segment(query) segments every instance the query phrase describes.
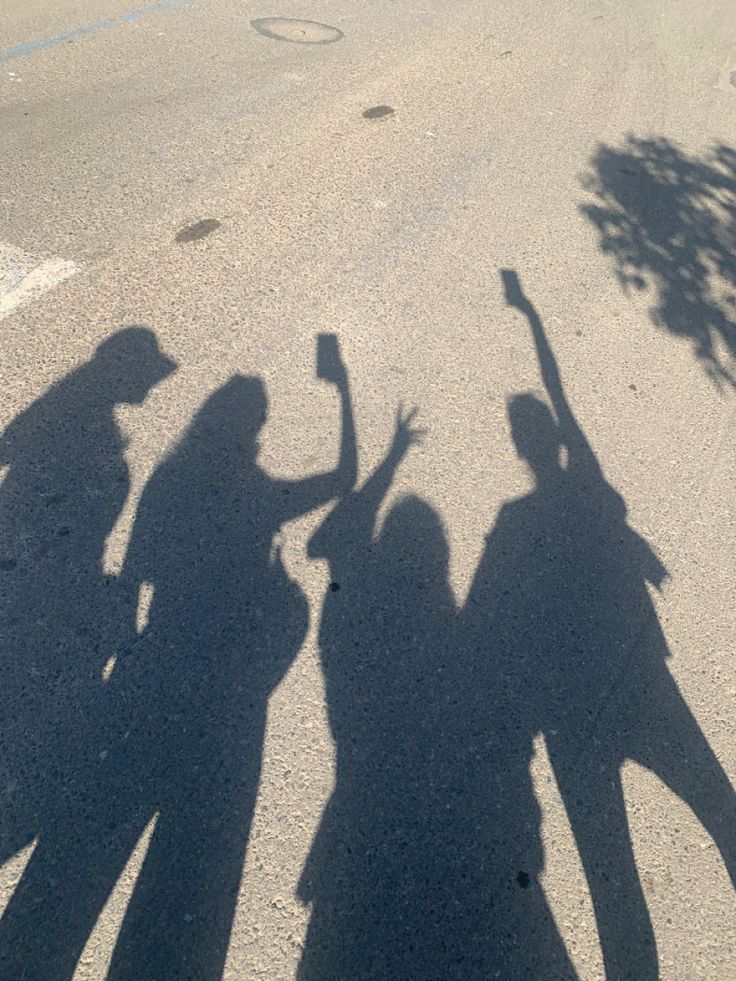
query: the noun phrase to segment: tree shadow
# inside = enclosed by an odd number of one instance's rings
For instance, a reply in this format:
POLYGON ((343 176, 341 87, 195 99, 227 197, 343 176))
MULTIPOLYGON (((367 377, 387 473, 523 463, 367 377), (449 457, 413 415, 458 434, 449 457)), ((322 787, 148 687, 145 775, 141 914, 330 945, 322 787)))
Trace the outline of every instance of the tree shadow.
POLYGON ((736 385, 733 360, 736 356, 736 150, 724 144, 715 146, 702 156, 690 155, 675 143, 663 138, 645 139, 630 135, 622 147, 598 146, 590 171, 583 177, 583 185, 596 199, 582 207, 582 212, 599 231, 602 251, 613 258, 621 284, 626 288, 650 292, 652 322, 677 336, 688 339, 707 372, 718 384, 736 385))
MULTIPOLYGON (((181 440, 150 479, 141 499, 120 584, 127 597, 150 597, 146 625, 135 634, 136 602, 125 602, 125 623, 117 626, 118 643, 112 648, 119 657, 94 721, 81 736, 84 746, 64 745, 71 789, 49 812, 33 855, 0 923, 2 977, 70 978, 92 928, 145 827, 155 819, 152 836, 119 934, 108 977, 138 981, 166 977, 213 980, 222 976, 240 883, 260 770, 268 698, 295 658, 309 626, 306 599, 286 572, 273 541, 282 524, 349 490, 355 480, 355 442, 347 377, 335 343, 321 344, 320 375, 338 386, 342 407, 342 446, 336 469, 295 481, 274 479, 257 464, 258 436, 268 410, 262 381, 237 375, 207 399, 181 440)), ((101 540, 96 540, 88 562, 99 578, 101 540)), ((75 600, 89 618, 86 582, 75 600)), ((63 725, 74 708, 64 701, 63 725)))

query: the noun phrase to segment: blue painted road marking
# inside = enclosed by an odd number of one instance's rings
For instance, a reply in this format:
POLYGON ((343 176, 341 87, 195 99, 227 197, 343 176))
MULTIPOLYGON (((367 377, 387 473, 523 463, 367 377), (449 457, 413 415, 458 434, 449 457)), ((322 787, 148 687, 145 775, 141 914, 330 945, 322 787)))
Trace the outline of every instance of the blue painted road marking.
POLYGON ((64 32, 13 45, 0 49, 0 63, 12 60, 72 41, 86 37, 111 28, 120 23, 132 22, 143 18, 151 14, 160 13, 187 4, 191 0, 159 0, 159 2, 144 8, 121 15, 111 19, 97 21, 89 24, 74 28, 64 32))

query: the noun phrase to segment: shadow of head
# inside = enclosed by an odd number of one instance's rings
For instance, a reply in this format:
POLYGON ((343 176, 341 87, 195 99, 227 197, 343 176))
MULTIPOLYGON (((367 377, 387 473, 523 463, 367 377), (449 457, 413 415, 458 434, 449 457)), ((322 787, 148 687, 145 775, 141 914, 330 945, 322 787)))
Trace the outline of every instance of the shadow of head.
POLYGON ((423 579, 430 579, 434 576, 445 577, 449 564, 449 546, 441 518, 431 505, 416 495, 408 495, 400 498, 390 509, 382 526, 379 542, 383 550, 394 550, 401 555, 402 567, 412 569, 421 568, 423 579))
POLYGON ((259 377, 235 374, 209 397, 198 411, 192 426, 192 434, 213 444, 231 443, 231 448, 255 455, 258 448, 258 435, 267 418, 268 400, 264 384, 259 377))
POLYGON ((509 401, 508 412, 512 436, 519 457, 527 463, 537 478, 540 479, 560 469, 560 452, 562 444, 558 426, 548 406, 542 401, 530 393, 524 393, 515 396, 509 401))
POLYGON ((116 403, 141 404, 152 388, 177 370, 177 364, 162 352, 153 332, 140 326, 131 326, 120 331, 101 343, 97 349, 92 364, 108 396, 116 403))

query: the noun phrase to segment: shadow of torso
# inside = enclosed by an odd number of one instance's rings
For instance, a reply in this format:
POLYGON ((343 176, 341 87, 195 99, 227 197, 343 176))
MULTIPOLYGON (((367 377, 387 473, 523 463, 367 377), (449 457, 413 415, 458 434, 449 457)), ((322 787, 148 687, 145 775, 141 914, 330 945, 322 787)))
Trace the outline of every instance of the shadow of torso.
POLYGON ((126 571, 135 581, 152 583, 153 593, 146 630, 121 664, 113 685, 122 712, 115 779, 125 785, 124 796, 145 821, 158 814, 153 838, 118 942, 110 977, 136 978, 158 968, 164 974, 178 964, 187 977, 218 978, 224 966, 260 773, 268 698, 294 660, 308 629, 308 606, 300 590, 287 574, 272 542, 285 516, 280 487, 258 468, 242 447, 194 431, 153 477, 142 496, 126 571))
POLYGON ((61 796, 74 787, 78 772, 98 741, 102 693, 101 672, 106 659, 123 638, 120 598, 115 579, 102 574, 104 546, 128 493, 128 471, 123 455, 123 446, 113 415, 113 404, 99 393, 99 385, 88 365, 61 381, 13 422, 3 435, 2 452, 9 469, 0 490, 0 531, 3 655, 0 665, 2 720, 3 815, 2 856, 7 857, 39 834, 42 823, 57 809, 61 796))

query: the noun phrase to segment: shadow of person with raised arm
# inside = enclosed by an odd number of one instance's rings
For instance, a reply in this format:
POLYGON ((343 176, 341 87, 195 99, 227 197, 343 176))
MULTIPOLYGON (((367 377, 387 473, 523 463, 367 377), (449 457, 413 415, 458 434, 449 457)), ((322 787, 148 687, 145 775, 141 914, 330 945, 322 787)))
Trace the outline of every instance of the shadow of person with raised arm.
POLYGON ((399 412, 392 448, 364 486, 340 501, 310 542, 310 555, 328 559, 333 582, 325 598, 319 637, 330 725, 336 748, 336 781, 300 883, 299 896, 313 908, 298 976, 301 981, 484 981, 489 978, 575 977, 540 888, 524 891, 524 904, 516 903, 518 869, 532 869, 538 853, 540 869, 539 812, 529 779, 530 738, 516 732, 517 721, 500 716, 495 662, 482 650, 475 655, 459 628, 455 601, 449 582, 449 549, 443 524, 434 509, 415 495, 392 504, 379 531, 378 518, 396 470, 409 447, 421 438, 409 415, 399 412), (513 839, 521 828, 522 849, 513 839))
POLYGON ((150 479, 139 506, 123 575, 128 590, 150 600, 146 626, 117 664, 108 686, 111 717, 103 757, 85 783, 85 797, 63 812, 46 847, 30 860, 34 868, 11 947, 13 960, 1 977, 71 978, 84 945, 103 906, 147 825, 153 825, 152 835, 116 945, 108 977, 136 980, 157 978, 219 979, 223 972, 258 783, 268 698, 295 658, 308 627, 307 600, 287 574, 273 542, 282 524, 349 490, 355 479, 356 450, 347 378, 333 337, 319 373, 337 385, 342 403, 342 449, 335 470, 296 481, 274 479, 257 465, 258 435, 267 415, 266 392, 259 378, 236 375, 205 401, 183 438, 150 479))
POLYGON ((412 425, 413 413, 399 414, 392 446, 383 461, 362 488, 342 499, 310 542, 310 555, 328 559, 333 581, 325 599, 319 635, 330 725, 337 752, 335 789, 325 812, 299 886, 299 896, 313 908, 298 977, 303 981, 453 978, 447 953, 440 950, 451 924, 446 920, 448 872, 452 864, 452 843, 445 834, 448 817, 447 750, 442 731, 454 707, 446 701, 455 607, 448 579, 448 546, 440 519, 430 506, 415 496, 402 498, 391 507, 379 532, 377 518, 399 463, 420 434, 412 425))
POLYGON ((646 542, 627 524, 625 502, 608 483, 567 401, 557 366, 538 314, 521 289, 515 272, 503 271, 507 302, 525 315, 531 327, 543 380, 554 410, 530 394, 513 397, 509 407, 512 433, 519 455, 530 467, 536 485, 527 496, 503 506, 493 529, 467 607, 477 646, 485 633, 497 665, 499 684, 507 694, 508 716, 528 738, 542 731, 589 883, 608 977, 639 979, 658 977, 656 946, 629 836, 621 780, 621 765, 629 758, 650 769, 691 807, 718 846, 733 875, 736 849, 735 794, 667 669, 668 649, 646 585, 660 586, 667 573, 646 542))
POLYGON ((34 955, 22 960, 23 935, 38 953, 63 932, 69 910, 52 910, 35 934, 31 921, 37 887, 52 888, 37 878, 64 811, 87 797, 109 707, 101 675, 108 656, 118 647, 127 629, 128 601, 119 581, 102 573, 105 543, 129 492, 129 473, 124 457, 124 443, 113 414, 117 404, 141 404, 151 389, 175 370, 175 364, 160 351, 152 331, 130 326, 100 343, 94 357, 60 380, 9 425, 0 439, 0 464, 8 468, 0 492, 0 604, 2 611, 0 673, 0 861, 4 861, 38 838, 33 858, 4 915, 0 929, 0 974, 4 977, 53 977, 55 973, 34 968, 34 955))
POLYGON ((267 415, 267 396, 260 378, 235 376, 205 402, 181 442, 153 476, 142 497, 124 573, 135 583, 148 584, 153 592, 146 633, 121 666, 118 681, 122 696, 131 706, 131 734, 118 749, 129 763, 128 781, 144 802, 143 819, 159 816, 118 940, 109 976, 137 981, 147 978, 219 979, 223 973, 259 779, 268 699, 294 661, 309 627, 307 601, 284 569, 276 542, 280 526, 350 490, 356 478, 356 446, 347 376, 333 335, 321 336, 318 373, 337 387, 343 408, 340 459, 335 470, 299 480, 274 479, 258 466, 258 435, 267 415))

